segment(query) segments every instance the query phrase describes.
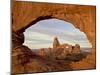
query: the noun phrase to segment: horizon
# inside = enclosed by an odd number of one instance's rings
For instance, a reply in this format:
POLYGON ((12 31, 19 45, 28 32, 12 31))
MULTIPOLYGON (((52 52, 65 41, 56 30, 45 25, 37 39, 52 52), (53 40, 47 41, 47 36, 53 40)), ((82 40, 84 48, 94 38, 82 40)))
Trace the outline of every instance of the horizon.
POLYGON ((73 45, 78 44, 82 47, 85 48, 91 48, 92 46, 90 42, 88 40, 86 35, 78 29, 74 27, 74 25, 68 22, 62 21, 64 20, 53 19, 49 19, 47 20, 42 20, 33 25, 27 29, 26 30, 24 33, 25 35, 25 40, 24 45, 28 46, 29 48, 34 49, 45 48, 52 47, 54 37, 57 36, 58 39, 61 44, 66 43, 73 45))

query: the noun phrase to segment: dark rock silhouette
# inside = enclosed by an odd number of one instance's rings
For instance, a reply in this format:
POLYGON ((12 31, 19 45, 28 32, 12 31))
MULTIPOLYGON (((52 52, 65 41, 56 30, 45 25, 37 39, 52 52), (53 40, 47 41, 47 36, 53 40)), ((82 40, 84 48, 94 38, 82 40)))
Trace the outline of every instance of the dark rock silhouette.
POLYGON ((57 37, 55 37, 53 43, 53 47, 54 49, 58 47, 59 45, 60 47, 60 42, 59 42, 57 37))

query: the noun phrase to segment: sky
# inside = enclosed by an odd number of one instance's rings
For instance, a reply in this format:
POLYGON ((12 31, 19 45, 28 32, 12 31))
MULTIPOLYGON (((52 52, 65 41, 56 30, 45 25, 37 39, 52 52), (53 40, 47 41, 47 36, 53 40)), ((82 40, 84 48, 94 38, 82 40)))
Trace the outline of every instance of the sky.
POLYGON ((48 19, 46 20, 42 20, 33 25, 25 30, 24 34, 25 36, 25 40, 24 45, 27 45, 29 48, 34 49, 45 48, 52 47, 53 42, 54 38, 54 37, 58 37, 58 39, 61 44, 66 43, 73 45, 78 44, 82 47, 84 47, 88 48, 92 47, 90 43, 87 38, 87 37, 84 32, 82 32, 78 29, 74 27, 74 25, 68 22, 62 20, 54 19, 48 19))

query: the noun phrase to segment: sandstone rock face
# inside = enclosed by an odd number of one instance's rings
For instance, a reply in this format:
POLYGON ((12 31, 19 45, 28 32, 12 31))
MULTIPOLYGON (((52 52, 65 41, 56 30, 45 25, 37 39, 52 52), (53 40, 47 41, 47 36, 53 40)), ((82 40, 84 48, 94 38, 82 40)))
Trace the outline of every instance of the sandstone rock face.
POLYGON ((13 1, 12 9, 13 11, 12 10, 13 27, 12 25, 13 31, 14 31, 18 33, 19 35, 23 33, 25 30, 26 29, 30 26, 41 20, 53 18, 59 19, 72 23, 75 27, 79 29, 85 33, 86 33, 87 36, 89 40, 92 44, 92 46, 94 49, 92 50, 96 51, 94 50, 96 46, 95 45, 95 40, 96 42, 95 38, 96 20, 96 7, 94 6, 89 6, 79 5, 63 4, 55 4, 55 3, 51 5, 50 3, 45 3, 27 2, 13 1), (34 11, 35 9, 35 13, 34 11))
POLYGON ((70 45, 68 46, 69 52, 70 55, 72 52, 72 45, 70 45))
POLYGON ((22 67, 31 61, 29 60, 33 57, 34 57, 35 54, 27 47, 22 45, 21 46, 17 46, 17 47, 13 49, 12 54, 12 61, 13 59, 12 64, 12 69, 13 73, 23 73, 24 71, 24 67, 22 67))
POLYGON ((72 52, 72 54, 80 54, 80 45, 78 44, 76 44, 73 49, 72 52))
POLYGON ((26 2, 14 1, 13 4, 13 8, 12 6, 13 12, 12 11, 13 15, 12 14, 13 21, 13 30, 16 32, 24 31, 25 29, 39 21, 45 19, 55 18, 59 19, 72 23, 75 27, 79 29, 85 33, 86 33, 87 36, 91 43, 95 45, 93 41, 95 41, 95 21, 96 23, 95 18, 96 18, 95 15, 96 17, 95 13, 96 14, 95 10, 96 10, 95 6, 90 6, 86 5, 88 6, 79 5, 63 4, 55 4, 55 3, 51 5, 50 3, 44 3, 26 2), (26 10, 27 8, 27 12, 26 10), (34 11, 35 9, 35 13, 34 11))
POLYGON ((46 56, 46 52, 44 48, 43 48, 39 50, 38 54, 41 56, 46 56))
POLYGON ((57 37, 55 37, 54 39, 53 46, 54 50, 55 49, 60 46, 60 44, 57 37))
POLYGON ((13 30, 12 35, 12 41, 13 45, 12 43, 12 48, 15 48, 22 45, 24 42, 24 34, 22 32, 21 34, 15 33, 13 30))
MULTIPOLYGON (((12 4, 12 38, 12 63, 13 73, 17 73, 34 72, 45 72, 49 70, 49 71, 53 71, 62 70, 61 66, 62 68, 63 66, 63 70, 71 70, 71 68, 69 69, 64 66, 68 66, 69 67, 71 65, 72 68, 76 70, 81 69, 85 69, 88 68, 92 69, 96 67, 96 59, 95 55, 96 53, 95 49, 96 41, 95 35, 96 23, 96 7, 94 6, 75 5, 67 4, 55 4, 55 3, 51 5, 50 3, 39 3, 33 2, 35 3, 29 2, 16 1, 14 0, 12 4), (64 21, 72 23, 75 27, 79 29, 85 33, 86 33, 87 37, 92 44, 92 53, 83 60, 79 62, 74 62, 70 64, 70 65, 65 63, 61 64, 61 61, 59 66, 58 62, 53 62, 49 63, 50 61, 47 63, 45 62, 47 61, 42 61, 38 59, 38 58, 34 56, 33 52, 28 48, 25 47, 27 46, 22 45, 24 42, 24 38, 25 38, 23 33, 27 28, 41 20, 48 19, 54 18, 64 20, 64 21), (35 59, 33 60, 31 60, 31 56, 35 59), (43 68, 43 66, 46 66, 46 68, 43 68), (20 65, 24 63, 24 66, 22 65, 20 65), (36 66, 34 68, 34 65, 38 65, 36 66), (80 65, 80 68, 78 67, 76 67, 80 65), (32 53, 32 55, 29 55, 27 54, 31 54, 32 53), (49 68, 47 64, 49 64, 49 68), (27 67, 24 67, 25 65, 27 67), (30 70, 31 68, 31 72, 30 70), (39 62, 41 63, 38 63, 39 62), (54 64, 55 63, 57 64, 54 64)), ((66 47, 63 55, 67 55, 67 50, 66 47)), ((78 46, 74 47, 78 50, 78 46)), ((71 45, 70 47, 70 50, 72 49, 71 45)), ((73 52, 71 51, 70 51, 70 53, 73 52)), ((73 53, 77 53, 77 50, 76 52, 73 53)), ((58 49, 61 50, 61 48, 58 49)))
POLYGON ((48 54, 50 51, 51 57, 51 58, 56 59, 66 59, 66 57, 73 55, 79 55, 81 51, 80 46, 81 45, 77 44, 74 46, 70 45, 66 43, 62 44, 60 44, 57 37, 55 39, 54 37, 53 48, 49 48, 48 51, 49 49, 48 54))

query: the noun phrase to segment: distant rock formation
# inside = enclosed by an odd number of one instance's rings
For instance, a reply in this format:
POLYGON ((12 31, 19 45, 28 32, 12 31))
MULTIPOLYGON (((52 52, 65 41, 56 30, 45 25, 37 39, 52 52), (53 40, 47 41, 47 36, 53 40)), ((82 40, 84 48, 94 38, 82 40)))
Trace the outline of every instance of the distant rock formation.
POLYGON ((38 55, 42 56, 46 56, 47 53, 46 52, 44 48, 41 48, 38 53, 38 55))
POLYGON ((60 46, 60 42, 59 42, 57 37, 55 37, 53 43, 53 47, 54 49, 60 46))
POLYGON ((77 44, 73 47, 72 54, 80 54, 80 46, 81 45, 77 44))
POLYGON ((49 49, 50 51, 51 49, 51 53, 53 58, 61 59, 65 59, 67 56, 76 55, 80 54, 81 50, 80 49, 80 45, 79 44, 75 44, 75 46, 69 45, 71 44, 63 43, 65 44, 60 44, 57 37, 55 37, 54 40, 53 44, 53 48, 49 49))
MULTIPOLYGON (((96 50, 96 39, 95 35, 96 35, 95 31, 96 23, 95 24, 96 20, 95 18, 96 16, 96 6, 91 6, 85 5, 87 6, 81 5, 63 4, 59 5, 59 4, 39 3, 33 2, 35 3, 27 2, 19 2, 15 0, 13 0, 12 12, 13 16, 12 21, 13 19, 12 29, 17 33, 18 37, 19 38, 21 36, 22 39, 20 41, 20 39, 16 39, 16 37, 12 37, 17 40, 17 44, 16 41, 14 41, 12 42, 13 48, 12 50, 15 50, 12 53, 12 59, 14 56, 14 60, 13 59, 11 60, 15 63, 11 63, 14 64, 17 62, 14 62, 15 60, 18 61, 17 56, 21 53, 16 51, 20 50, 22 52, 22 51, 24 47, 20 47, 16 50, 14 49, 18 46, 20 46, 24 43, 20 42, 25 39, 19 34, 25 33, 23 32, 29 27, 33 25, 39 21, 42 20, 49 18, 54 18, 61 19, 67 22, 73 23, 74 26, 84 32, 87 36, 89 40, 93 47, 92 49, 93 57, 95 60, 91 59, 92 58, 91 55, 89 56, 90 60, 86 58, 85 60, 81 61, 81 63, 78 62, 77 65, 74 63, 72 64, 75 66, 71 66, 72 69, 80 70, 83 69, 90 69, 91 67, 96 66, 96 64, 92 64, 96 62, 96 54, 94 51, 96 50), (90 64, 84 64, 84 62, 88 62, 90 64), (90 67, 86 67, 89 65, 90 65, 90 67), (36 11, 35 12, 35 13, 32 12, 36 11), (25 10, 27 9, 28 11, 25 10), (18 55, 15 54, 17 53, 18 55)), ((17 64, 17 66, 12 69, 12 72, 15 73, 29 73, 31 69, 31 73, 33 72, 46 72, 45 70, 43 70, 41 71, 41 67, 37 68, 39 66, 43 67, 43 69, 45 69, 47 63, 46 62, 48 61, 43 62, 43 64, 42 63, 42 61, 34 57, 33 59, 37 60, 36 61, 32 61, 29 63, 27 63, 31 66, 27 66, 27 64, 24 65, 24 66, 18 67, 21 65, 17 64), (29 68, 28 71, 26 68, 29 68), (45 65, 43 65, 44 63, 45 65), (41 66, 42 64, 43 66, 41 66), (25 68, 23 67, 25 66, 25 68), (16 71, 13 71, 14 70, 16 71)), ((63 66, 62 67, 61 63, 59 64, 53 62, 53 66, 55 66, 55 64, 56 64, 59 65, 55 67, 53 68, 58 69, 59 67, 64 69, 64 71, 66 70, 65 67, 69 68, 70 66, 66 65, 63 66)), ((52 70, 47 70, 47 73, 49 71, 62 71, 62 69, 57 70, 51 69, 52 70)), ((25 52, 28 54, 30 53, 25 52)), ((23 53, 25 56, 26 54, 23 53)), ((25 59, 27 58, 25 57, 24 57, 25 59)), ((63 62, 62 64, 64 64, 63 62)), ((68 64, 70 65, 70 63, 68 64)), ((95 68, 97 67, 93 67, 95 68)))

